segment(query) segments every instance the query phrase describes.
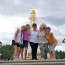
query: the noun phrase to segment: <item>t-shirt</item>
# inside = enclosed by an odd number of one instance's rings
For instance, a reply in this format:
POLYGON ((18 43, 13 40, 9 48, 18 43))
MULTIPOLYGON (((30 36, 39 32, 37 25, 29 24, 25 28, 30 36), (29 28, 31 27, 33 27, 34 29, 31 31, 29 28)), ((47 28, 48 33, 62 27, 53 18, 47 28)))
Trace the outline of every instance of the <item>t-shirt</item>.
POLYGON ((30 31, 28 30, 29 31, 24 31, 23 34, 23 40, 25 40, 29 41, 30 31))
POLYGON ((39 36, 38 38, 39 31, 38 30, 34 31, 35 30, 30 30, 30 42, 37 43, 38 43, 38 42, 39 36))
POLYGON ((39 43, 44 43, 42 44, 47 43, 48 43, 45 33, 46 32, 39 31, 39 43))

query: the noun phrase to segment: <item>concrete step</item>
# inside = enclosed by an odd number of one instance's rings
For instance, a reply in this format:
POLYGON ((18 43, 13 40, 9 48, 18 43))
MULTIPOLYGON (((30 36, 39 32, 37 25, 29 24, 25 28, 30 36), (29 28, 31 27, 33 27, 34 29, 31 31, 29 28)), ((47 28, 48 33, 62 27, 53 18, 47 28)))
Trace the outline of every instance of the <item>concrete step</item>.
POLYGON ((10 63, 0 64, 1 65, 65 65, 65 62, 60 63, 62 62, 43 62, 45 63, 42 62, 40 63, 10 63))
POLYGON ((20 60, 18 61, 19 60, 16 61, 11 60, 13 61, 0 61, 0 65, 65 65, 65 59, 59 59, 61 60, 57 59, 59 60, 20 60))
MULTIPOLYGON (((31 55, 30 57, 29 55, 26 59, 28 60, 32 59, 31 55)), ((41 57, 39 56, 36 57, 39 59, 41 59, 41 57)))
POLYGON ((48 60, 14 60, 4 61, 0 61, 0 63, 30 63, 33 62, 31 63, 36 62, 65 62, 65 59, 61 59, 51 60, 46 59, 48 60))

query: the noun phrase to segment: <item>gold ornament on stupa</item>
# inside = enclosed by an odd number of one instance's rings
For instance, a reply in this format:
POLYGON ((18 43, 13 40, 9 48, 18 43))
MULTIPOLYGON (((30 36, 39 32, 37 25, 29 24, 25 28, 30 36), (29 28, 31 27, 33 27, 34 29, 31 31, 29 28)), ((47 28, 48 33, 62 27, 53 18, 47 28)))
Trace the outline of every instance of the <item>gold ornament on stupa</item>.
POLYGON ((34 7, 31 11, 29 19, 30 21, 30 25, 31 27, 33 23, 35 23, 37 18, 36 15, 36 14, 34 7))

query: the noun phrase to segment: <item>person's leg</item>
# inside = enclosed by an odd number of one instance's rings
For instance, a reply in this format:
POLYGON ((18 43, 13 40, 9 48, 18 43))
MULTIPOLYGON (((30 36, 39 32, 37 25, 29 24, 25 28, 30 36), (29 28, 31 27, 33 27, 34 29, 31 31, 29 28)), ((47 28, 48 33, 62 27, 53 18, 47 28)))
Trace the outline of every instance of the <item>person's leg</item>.
POLYGON ((17 45, 13 45, 14 51, 14 59, 17 59, 17 45))
POLYGON ((51 51, 52 47, 53 46, 49 45, 49 51, 50 59, 52 59, 52 49, 51 51))
POLYGON ((52 52, 49 52, 50 55, 50 59, 52 59, 52 52))
POLYGON ((18 50, 18 58, 19 60, 20 52, 20 48, 19 46, 17 52, 18 50))
POLYGON ((45 57, 44 56, 44 51, 43 53, 44 49, 42 49, 43 47, 42 43, 39 43, 40 50, 41 58, 45 57))
POLYGON ((21 56, 21 60, 25 59, 23 58, 24 46, 23 44, 20 44, 20 50, 21 56))
POLYGON ((20 52, 20 44, 18 42, 17 46, 17 50, 18 58, 19 60, 20 52))
POLYGON ((20 53, 21 51, 21 58, 23 61, 23 54, 24 48, 21 48, 20 53))
POLYGON ((45 46, 42 42, 42 52, 44 59, 46 59, 46 55, 45 46))
POLYGON ((55 59, 55 53, 56 52, 52 51, 50 53, 50 59, 55 59))
POLYGON ((35 52, 34 57, 36 61, 37 59, 37 55, 38 43, 36 43, 34 48, 35 50, 35 52))
POLYGON ((48 44, 46 42, 44 45, 44 56, 45 54, 44 58, 47 59, 48 48, 48 44))
POLYGON ((45 50, 45 57, 43 58, 47 59, 47 52, 45 50))
POLYGON ((56 44, 53 44, 51 48, 52 54, 52 59, 55 59, 55 50, 56 44))
POLYGON ((24 48, 24 60, 26 60, 27 54, 27 49, 29 48, 24 48))
POLYGON ((35 47, 34 43, 30 42, 31 49, 32 55, 32 60, 36 59, 35 58, 34 55, 35 57, 35 52, 34 45, 35 47))
POLYGON ((28 45, 28 41, 27 40, 23 40, 24 48, 24 60, 26 60, 27 55, 28 45))
POLYGON ((55 51, 52 52, 53 55, 53 59, 55 59, 55 51))
POLYGON ((14 49, 14 59, 17 59, 17 45, 13 39, 12 41, 12 45, 14 49))
POLYGON ((56 44, 51 45, 53 46, 49 45, 50 53, 50 59, 55 59, 55 50, 56 44))

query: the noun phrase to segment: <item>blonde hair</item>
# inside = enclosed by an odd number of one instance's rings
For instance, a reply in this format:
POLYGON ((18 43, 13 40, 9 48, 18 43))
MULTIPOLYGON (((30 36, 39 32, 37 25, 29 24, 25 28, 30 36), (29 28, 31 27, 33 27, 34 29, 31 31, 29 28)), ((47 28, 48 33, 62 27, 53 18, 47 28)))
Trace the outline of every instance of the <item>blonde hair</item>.
POLYGON ((45 30, 46 28, 47 27, 45 23, 43 23, 39 26, 41 27, 42 26, 45 30))

